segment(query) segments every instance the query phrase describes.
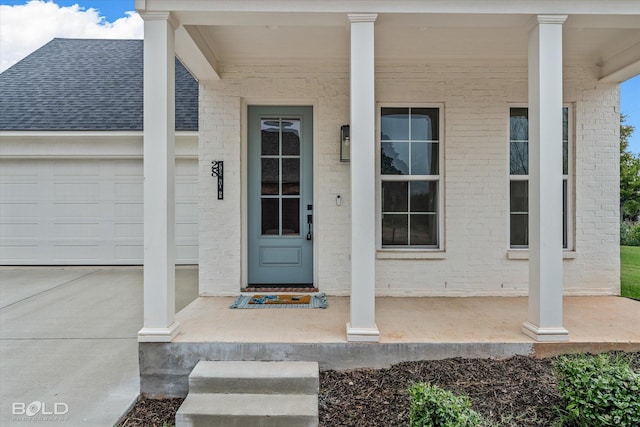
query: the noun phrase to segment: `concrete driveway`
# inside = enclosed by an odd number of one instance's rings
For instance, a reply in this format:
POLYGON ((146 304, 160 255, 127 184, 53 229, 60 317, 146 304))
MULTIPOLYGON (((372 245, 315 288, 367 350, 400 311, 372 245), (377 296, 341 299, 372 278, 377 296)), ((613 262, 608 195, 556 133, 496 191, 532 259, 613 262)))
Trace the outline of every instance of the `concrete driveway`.
MULTIPOLYGON (((53 268, 38 267, 34 268, 0 268, 0 426, 37 425, 61 425, 112 426, 128 408, 139 394, 139 381, 137 332, 142 326, 142 268, 53 268)), ((181 309, 197 296, 197 268, 184 267, 176 270, 176 309, 181 309)))

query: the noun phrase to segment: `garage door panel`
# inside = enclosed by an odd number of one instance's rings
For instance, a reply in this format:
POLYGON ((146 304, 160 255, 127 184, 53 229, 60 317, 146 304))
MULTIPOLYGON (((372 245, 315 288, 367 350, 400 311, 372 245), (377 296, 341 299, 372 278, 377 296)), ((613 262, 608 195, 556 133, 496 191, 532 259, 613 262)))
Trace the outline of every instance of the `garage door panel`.
POLYGON ((113 171, 114 176, 128 178, 132 177, 139 178, 143 175, 143 166, 142 162, 135 160, 123 160, 114 164, 113 171))
POLYGON ((143 238, 143 232, 144 228, 142 222, 132 223, 126 223, 120 222, 115 224, 114 230, 114 234, 116 238, 126 238, 128 237, 143 238))
POLYGON ((0 223, 0 236, 4 238, 25 238, 23 237, 37 238, 40 232, 39 222, 24 222, 24 220, 17 220, 7 223, 0 223))
POLYGON ((55 237, 66 238, 100 238, 100 223, 84 223, 76 222, 72 223, 68 222, 53 222, 53 232, 55 237))
MULTIPOLYGON (((0 203, 0 218, 7 219, 36 217, 38 210, 38 203, 24 202, 18 202, 14 203, 9 202, 5 203, 0 203)), ((0 196, 4 199, 4 195, 0 196)))
POLYGON ((3 202, 12 201, 24 201, 35 200, 41 193, 40 184, 36 181, 29 182, 31 181, 15 182, 7 181, 3 180, 0 184, 0 195, 2 198, 3 202))
POLYGON ((122 203, 116 202, 114 211, 115 213, 115 218, 119 219, 122 218, 142 218, 144 209, 143 203, 122 203))
POLYGON ((177 239, 176 244, 176 259, 178 263, 185 264, 194 264, 193 260, 197 260, 199 255, 198 241, 193 239, 177 239))
POLYGON ((11 259, 15 264, 31 264, 38 262, 39 246, 31 241, 3 239, 2 244, 0 244, 0 260, 7 260, 11 259))
POLYGON ((101 242, 97 240, 91 240, 87 241, 76 239, 63 241, 64 242, 56 241, 53 245, 54 257, 54 261, 59 262, 77 262, 87 264, 100 264, 103 257, 101 246, 101 242))
POLYGON ((115 243, 115 259, 121 263, 125 263, 126 261, 137 260, 140 265, 143 261, 143 257, 144 249, 143 245, 134 243, 129 244, 121 243, 115 243))
POLYGON ((73 203, 66 202, 62 203, 53 203, 50 210, 52 218, 100 218, 102 213, 101 210, 101 205, 98 203, 73 203))
POLYGON ((119 182, 114 184, 114 187, 116 200, 120 200, 124 201, 129 200, 143 200, 143 182, 119 182))
MULTIPOLYGON (((109 264, 141 264, 143 260, 143 168, 141 159, 84 159, 62 160, 43 159, 39 160, 0 160, 0 171, 3 178, 0 184, 0 263, 5 265, 62 264, 66 265, 109 264)), ((198 231, 197 160, 183 160, 176 161, 176 262, 193 264, 198 262, 198 231)))

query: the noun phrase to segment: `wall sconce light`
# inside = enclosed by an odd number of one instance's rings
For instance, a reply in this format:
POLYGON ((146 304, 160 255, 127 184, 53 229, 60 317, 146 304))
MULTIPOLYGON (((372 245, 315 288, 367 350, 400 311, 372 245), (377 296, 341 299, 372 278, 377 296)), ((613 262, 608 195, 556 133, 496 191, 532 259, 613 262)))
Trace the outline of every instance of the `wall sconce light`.
POLYGON ((342 125, 340 129, 340 162, 350 162, 350 125, 342 125))

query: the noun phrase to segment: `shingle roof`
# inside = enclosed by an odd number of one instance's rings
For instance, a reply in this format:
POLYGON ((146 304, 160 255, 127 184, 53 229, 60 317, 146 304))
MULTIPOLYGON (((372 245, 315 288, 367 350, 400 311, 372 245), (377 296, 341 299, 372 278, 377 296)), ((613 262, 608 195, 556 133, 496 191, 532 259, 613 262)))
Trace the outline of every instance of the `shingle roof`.
MULTIPOLYGON (((55 39, 0 74, 0 130, 143 130, 143 40, 68 39, 55 39)), ((198 130, 198 83, 176 58, 176 130, 198 130)))

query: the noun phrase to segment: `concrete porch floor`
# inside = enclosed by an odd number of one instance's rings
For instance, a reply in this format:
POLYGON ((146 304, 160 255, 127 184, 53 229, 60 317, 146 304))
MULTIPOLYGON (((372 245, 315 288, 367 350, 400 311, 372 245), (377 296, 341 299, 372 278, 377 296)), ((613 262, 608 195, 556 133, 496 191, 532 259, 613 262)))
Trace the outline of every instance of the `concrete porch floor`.
MULTIPOLYGON (((380 297, 376 299, 376 320, 380 333, 380 343, 479 343, 483 342, 506 343, 535 343, 520 331, 527 316, 527 297, 407 298, 380 297)), ((346 343, 345 326, 349 319, 349 297, 328 297, 328 308, 321 309, 229 309, 234 297, 199 297, 176 315, 180 325, 180 333, 172 342, 179 343, 189 342, 268 343, 346 343)), ((569 330, 571 344, 640 344, 640 302, 620 297, 564 297, 564 326, 569 330)))
POLYGON ((322 369, 380 368, 404 361, 457 357, 480 358, 503 358, 515 355, 530 355, 541 357, 573 352, 597 352, 613 350, 640 351, 640 302, 620 297, 565 297, 564 302, 564 325, 569 331, 570 341, 566 343, 537 343, 521 332, 521 326, 527 315, 527 297, 413 298, 376 298, 376 319, 380 334, 380 343, 347 343, 345 327, 349 317, 349 297, 328 297, 328 309, 229 309, 234 297, 199 297, 175 316, 180 324, 180 334, 170 343, 140 343, 141 392, 150 396, 185 396, 187 391, 187 377, 199 360, 292 360, 317 361, 322 369))

